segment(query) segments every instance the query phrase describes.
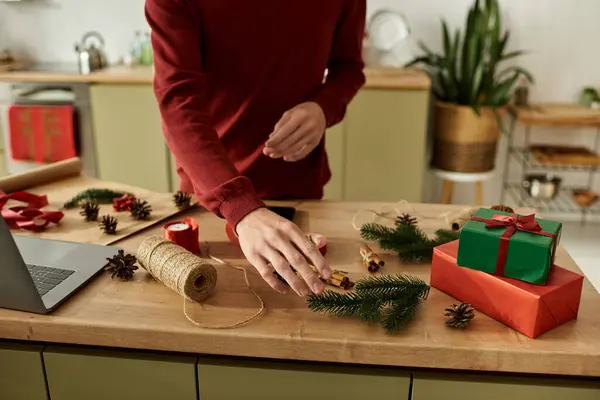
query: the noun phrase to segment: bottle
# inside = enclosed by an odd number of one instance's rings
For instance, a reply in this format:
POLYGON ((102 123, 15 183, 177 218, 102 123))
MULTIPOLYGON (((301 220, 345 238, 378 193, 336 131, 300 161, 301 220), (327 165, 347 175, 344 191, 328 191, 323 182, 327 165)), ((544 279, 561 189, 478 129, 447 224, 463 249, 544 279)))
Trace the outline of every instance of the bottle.
POLYGON ((150 37, 150 33, 146 32, 143 39, 141 49, 141 59, 140 64, 142 65, 149 66, 153 65, 153 55, 150 37))
POLYGON ((142 35, 141 31, 137 30, 139 31, 135 31, 134 38, 130 46, 130 57, 134 65, 135 64, 140 64, 141 59, 142 47, 142 35))

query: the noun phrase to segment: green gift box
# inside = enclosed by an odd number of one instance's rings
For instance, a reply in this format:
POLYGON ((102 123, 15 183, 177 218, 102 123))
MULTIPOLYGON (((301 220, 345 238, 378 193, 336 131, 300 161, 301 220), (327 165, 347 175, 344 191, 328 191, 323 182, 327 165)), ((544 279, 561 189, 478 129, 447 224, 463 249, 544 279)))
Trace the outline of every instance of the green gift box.
POLYGON ((525 216, 483 208, 480 208, 463 227, 460 233, 457 263, 460 266, 535 284, 545 285, 554 262, 555 253, 560 239, 562 224, 558 222, 535 218, 534 214, 525 216))

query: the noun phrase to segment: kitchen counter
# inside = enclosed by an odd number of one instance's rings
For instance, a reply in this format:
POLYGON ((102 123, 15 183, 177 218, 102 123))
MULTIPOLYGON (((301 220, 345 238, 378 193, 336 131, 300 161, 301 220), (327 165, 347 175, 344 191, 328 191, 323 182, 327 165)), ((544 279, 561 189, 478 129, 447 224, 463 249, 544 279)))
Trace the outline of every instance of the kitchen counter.
MULTIPOLYGON (((0 69, 0 82, 38 82, 69 83, 110 84, 151 84, 153 77, 153 69, 149 67, 136 67, 114 66, 86 75, 71 73, 64 73, 33 71, 19 71, 7 69, 0 69)), ((428 76, 420 70, 415 69, 375 68, 369 67, 365 69, 366 81, 365 88, 382 89, 413 90, 428 90, 431 84, 428 76)))
MULTIPOLYGON (((272 359, 436 369, 600 377, 600 297, 589 281, 585 281, 578 320, 567 323, 533 340, 479 313, 471 327, 463 332, 445 328, 444 308, 457 301, 433 288, 429 297, 405 331, 395 335, 387 335, 377 326, 368 326, 353 318, 343 319, 310 312, 303 299, 294 294, 281 295, 271 290, 244 258, 240 250, 229 243, 224 230, 224 222, 205 211, 195 209, 185 214, 198 220, 201 240, 207 243, 212 255, 247 268, 252 285, 265 302, 266 312, 255 321, 241 328, 226 330, 201 329, 191 324, 183 314, 181 297, 153 280, 141 269, 132 282, 115 281, 104 274, 93 281, 52 315, 45 316, 0 309, 0 338, 24 341, 212 355, 254 357, 272 359)), ((296 202, 298 224, 305 230, 324 234, 329 240, 327 257, 333 268, 347 271, 355 281, 367 275, 359 257, 360 234, 352 228, 351 220, 357 210, 380 209, 383 204, 324 202, 296 202)), ((207 324, 222 324, 243 319, 254 313, 260 305, 246 286, 242 272, 218 265, 219 281, 216 292, 203 306, 189 304, 188 311, 192 317, 207 324)), ((381 253, 386 262, 383 273, 407 273, 429 281, 430 265, 402 265, 394 255, 381 253)), ((162 223, 117 244, 133 254, 143 239, 152 234, 162 235, 162 223)), ((450 210, 462 211, 462 206, 414 205, 418 213, 433 215, 450 210)), ((557 264, 580 273, 579 268, 562 247, 558 250, 557 264)), ((428 233, 441 226, 442 221, 424 220, 422 227, 428 233)))

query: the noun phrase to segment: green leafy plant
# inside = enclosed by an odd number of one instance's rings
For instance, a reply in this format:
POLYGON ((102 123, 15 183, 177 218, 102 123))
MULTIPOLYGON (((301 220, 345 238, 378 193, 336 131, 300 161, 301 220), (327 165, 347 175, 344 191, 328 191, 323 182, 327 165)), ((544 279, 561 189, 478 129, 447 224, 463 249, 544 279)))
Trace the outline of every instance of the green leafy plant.
POLYGON ((419 44, 425 54, 414 59, 407 66, 422 65, 424 71, 432 77, 434 94, 441 101, 471 107, 477 115, 481 115, 481 108, 491 108, 499 121, 498 109, 508 104, 513 90, 521 78, 526 78, 529 82, 533 82, 533 77, 528 71, 517 66, 513 66, 501 69, 500 65, 506 61, 522 55, 523 51, 506 51, 510 35, 508 31, 502 32, 502 21, 498 0, 476 0, 468 13, 464 34, 458 28, 452 36, 446 22, 442 19, 443 53, 439 54, 434 52, 423 43, 419 44))
POLYGON ((399 331, 412 321, 420 305, 428 296, 430 288, 423 280, 409 275, 383 275, 364 278, 356 283, 355 291, 342 293, 330 289, 319 295, 311 294, 307 299, 308 307, 315 312, 321 312, 340 317, 358 317, 363 323, 379 323, 387 333, 391 334, 399 331))

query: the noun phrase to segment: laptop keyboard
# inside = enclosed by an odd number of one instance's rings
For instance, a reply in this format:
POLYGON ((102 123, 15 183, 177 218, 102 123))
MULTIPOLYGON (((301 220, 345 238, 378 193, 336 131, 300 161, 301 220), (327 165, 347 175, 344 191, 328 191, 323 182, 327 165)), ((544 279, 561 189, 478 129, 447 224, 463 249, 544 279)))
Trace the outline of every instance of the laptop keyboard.
POLYGON ((48 292, 58 285, 75 272, 70 270, 32 265, 27 265, 36 287, 41 296, 45 295, 48 292))

